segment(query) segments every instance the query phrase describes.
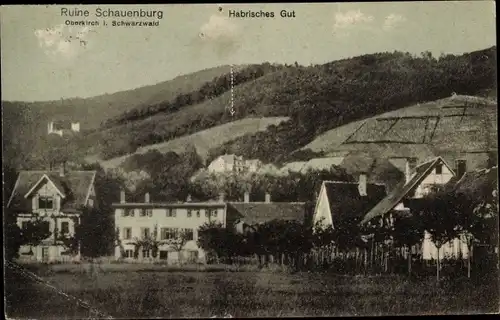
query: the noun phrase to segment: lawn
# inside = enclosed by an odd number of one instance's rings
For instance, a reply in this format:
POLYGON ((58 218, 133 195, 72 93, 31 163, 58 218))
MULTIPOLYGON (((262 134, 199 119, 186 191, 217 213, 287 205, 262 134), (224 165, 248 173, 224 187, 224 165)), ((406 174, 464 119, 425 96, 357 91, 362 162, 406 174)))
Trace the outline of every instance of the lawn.
MULTIPOLYGON (((104 270, 96 273, 68 271, 43 271, 43 278, 66 294, 85 300, 95 308, 115 318, 138 318, 153 317, 170 318, 226 316, 241 317, 337 316, 374 315, 482 313, 498 311, 498 291, 494 281, 480 285, 463 280, 446 282, 438 285, 433 278, 421 280, 409 280, 402 276, 354 277, 341 276, 323 273, 289 273, 265 271, 243 271, 237 272, 212 270, 208 271, 143 270, 136 268, 130 271, 104 270)), ((7 316, 17 318, 79 318, 88 316, 84 309, 77 307, 76 303, 68 301, 48 287, 18 278, 7 283, 7 316)))

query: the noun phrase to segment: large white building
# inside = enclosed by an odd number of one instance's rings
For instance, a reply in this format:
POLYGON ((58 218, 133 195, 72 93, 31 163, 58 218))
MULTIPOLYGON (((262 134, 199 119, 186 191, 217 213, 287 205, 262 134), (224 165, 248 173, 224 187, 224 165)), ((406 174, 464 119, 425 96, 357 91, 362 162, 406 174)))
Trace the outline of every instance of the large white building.
POLYGON ((227 228, 232 228, 236 231, 241 232, 249 227, 255 227, 260 224, 274 219, 295 220, 306 222, 305 203, 294 203, 272 202, 270 195, 266 193, 264 201, 250 201, 249 193, 245 193, 243 201, 239 202, 226 202, 221 194, 218 201, 206 202, 194 202, 188 199, 184 202, 171 203, 155 202, 150 201, 149 193, 145 195, 144 202, 126 202, 125 194, 122 190, 120 203, 113 204, 115 218, 116 240, 115 258, 131 261, 163 261, 168 263, 181 261, 189 263, 206 261, 206 252, 197 246, 198 235, 198 229, 203 225, 211 222, 218 223, 227 228), (150 245, 138 246, 146 243, 158 245, 157 250, 150 245), (184 237, 184 241, 179 241, 181 233, 184 237))
POLYGON ((205 259, 205 253, 197 245, 199 227, 210 222, 220 223, 225 227, 227 223, 226 210, 227 206, 222 196, 219 201, 209 202, 189 202, 171 203, 151 202, 147 193, 143 203, 134 203, 126 202, 125 194, 122 190, 120 203, 113 204, 115 215, 115 224, 117 239, 117 244, 114 255, 118 259, 164 260, 177 261, 181 258, 187 261, 196 261, 205 259), (152 243, 158 244, 158 251, 155 255, 153 248, 138 247, 137 244, 143 239, 150 239, 152 243), (183 236, 182 244, 178 242, 182 234, 183 236))

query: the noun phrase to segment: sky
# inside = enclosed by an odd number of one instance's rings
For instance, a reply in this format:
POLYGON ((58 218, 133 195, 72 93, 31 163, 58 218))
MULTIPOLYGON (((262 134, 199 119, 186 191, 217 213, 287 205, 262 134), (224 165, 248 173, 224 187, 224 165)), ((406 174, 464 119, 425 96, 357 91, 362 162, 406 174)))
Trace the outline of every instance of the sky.
POLYGON ((40 101, 74 97, 88 97, 131 89, 168 80, 180 75, 222 65, 270 62, 308 65, 322 63, 369 53, 399 50, 418 54, 427 50, 438 56, 443 53, 458 54, 486 48, 496 45, 495 10, 494 1, 450 1, 436 2, 413 2, 361 3, 270 4, 232 5, 201 4, 149 5, 11 6, 1 6, 1 62, 2 100, 40 101), (159 27, 110 27, 111 20, 138 20, 138 18, 96 18, 93 11, 97 8, 163 10, 162 20, 139 19, 145 21, 159 21, 159 27), (275 18, 228 18, 228 10, 274 11, 275 18), (62 7, 90 10, 90 17, 61 17, 62 7), (75 26, 69 27, 64 24, 68 20, 98 20, 102 24, 96 27, 75 26), (295 18, 280 18, 280 10, 295 11, 295 18), (108 26, 102 26, 103 20, 107 20, 108 26))

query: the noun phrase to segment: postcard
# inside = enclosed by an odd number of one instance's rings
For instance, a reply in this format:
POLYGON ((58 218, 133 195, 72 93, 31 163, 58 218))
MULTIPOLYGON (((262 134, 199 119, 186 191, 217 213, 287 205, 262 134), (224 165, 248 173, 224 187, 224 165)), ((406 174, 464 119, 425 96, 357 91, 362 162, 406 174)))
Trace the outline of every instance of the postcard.
POLYGON ((499 313, 497 60, 495 3, 491 1, 392 2, 96 5, 13 5, 1 7, 2 150, 4 198, 5 317, 12 319, 97 319, 364 316, 499 313))

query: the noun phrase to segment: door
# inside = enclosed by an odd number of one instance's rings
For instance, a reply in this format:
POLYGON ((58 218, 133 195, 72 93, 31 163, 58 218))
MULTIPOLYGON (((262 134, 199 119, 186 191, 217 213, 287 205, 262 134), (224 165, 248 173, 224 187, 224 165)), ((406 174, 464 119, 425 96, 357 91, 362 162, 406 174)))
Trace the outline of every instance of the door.
POLYGON ((48 262, 49 258, 49 248, 47 247, 42 247, 42 262, 48 262))

